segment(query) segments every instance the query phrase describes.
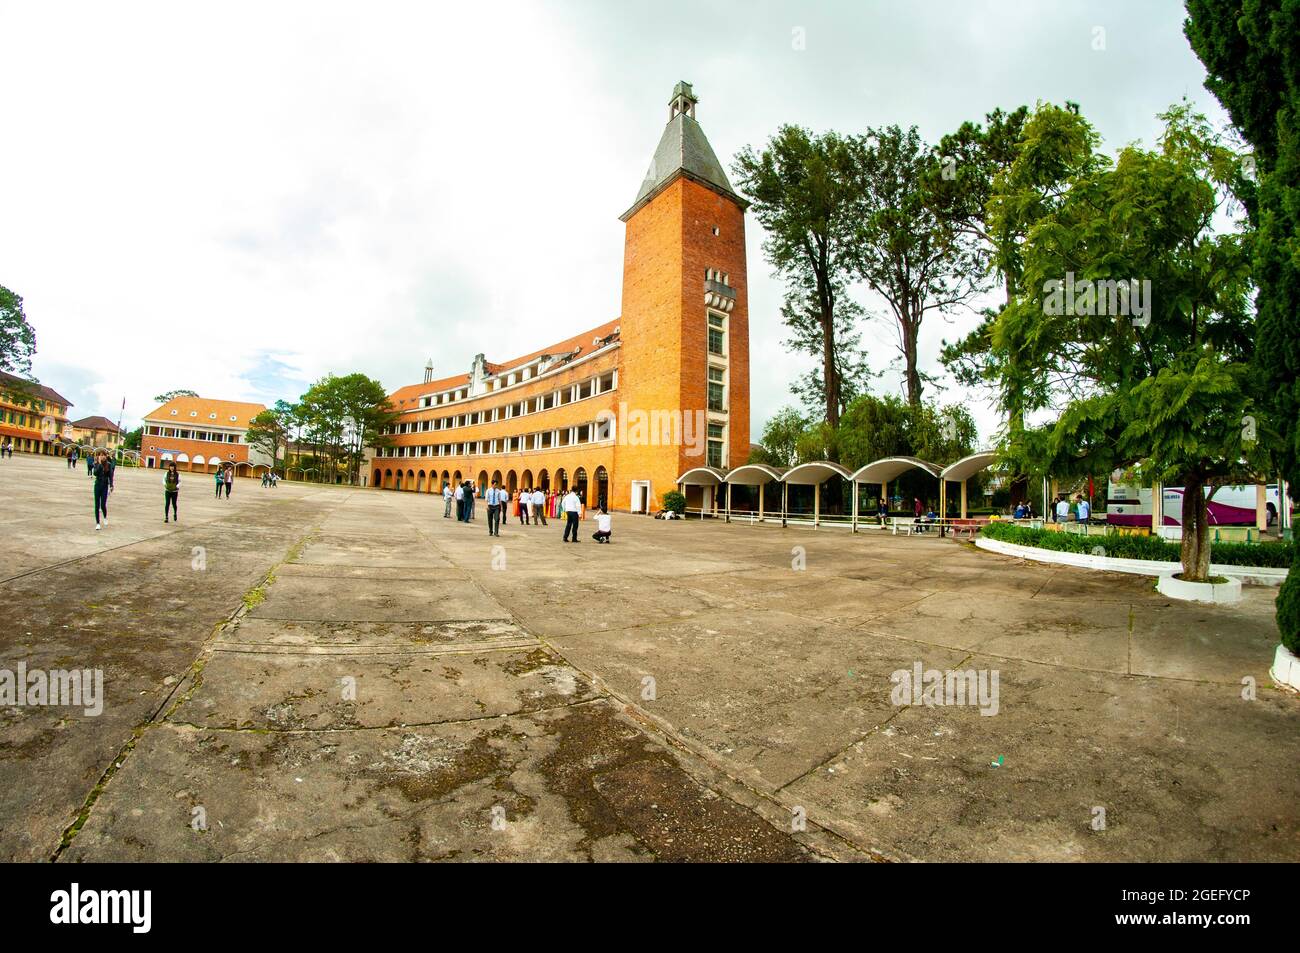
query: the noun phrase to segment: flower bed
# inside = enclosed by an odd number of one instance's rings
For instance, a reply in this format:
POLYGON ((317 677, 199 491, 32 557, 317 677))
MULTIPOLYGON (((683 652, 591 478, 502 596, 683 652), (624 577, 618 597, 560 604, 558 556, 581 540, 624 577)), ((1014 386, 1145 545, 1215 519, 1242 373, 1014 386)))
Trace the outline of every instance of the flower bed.
MULTIPOLYGON (((1100 547, 1106 557, 1167 562, 1180 562, 1180 545, 1152 536, 1110 534, 1103 536, 1086 536, 1079 534, 1023 527, 995 520, 982 527, 980 535, 1003 542, 1055 551, 1092 554, 1100 547)), ((1214 564, 1275 568, 1290 568, 1294 557, 1295 544, 1290 542, 1260 544, 1244 543, 1218 543, 1211 546, 1211 560, 1214 564)))

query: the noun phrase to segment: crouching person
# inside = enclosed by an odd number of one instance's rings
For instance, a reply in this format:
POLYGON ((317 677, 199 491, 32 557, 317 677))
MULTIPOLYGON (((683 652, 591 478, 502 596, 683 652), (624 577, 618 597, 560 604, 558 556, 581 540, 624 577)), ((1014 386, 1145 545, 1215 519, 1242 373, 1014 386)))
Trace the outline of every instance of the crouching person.
POLYGON ((603 506, 596 517, 597 531, 593 534, 593 538, 599 543, 609 543, 611 535, 611 518, 603 506))

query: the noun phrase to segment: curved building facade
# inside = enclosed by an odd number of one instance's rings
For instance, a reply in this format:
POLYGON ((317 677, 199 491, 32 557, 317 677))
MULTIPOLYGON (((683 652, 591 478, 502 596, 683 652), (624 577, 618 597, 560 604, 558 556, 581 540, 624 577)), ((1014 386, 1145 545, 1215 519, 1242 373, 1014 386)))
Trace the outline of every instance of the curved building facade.
POLYGON ((496 481, 511 491, 521 488, 576 488, 589 506, 643 512, 655 509, 683 471, 700 464, 726 469, 744 463, 749 451, 749 374, 744 202, 732 189, 695 116, 697 99, 688 83, 678 83, 669 105, 670 115, 647 174, 631 207, 621 217, 626 227, 621 315, 537 352, 496 363, 478 354, 468 373, 435 380, 429 367, 422 382, 402 387, 388 398, 399 417, 368 465, 368 481, 373 487, 414 492, 441 492, 443 484, 470 481, 484 487, 496 481))

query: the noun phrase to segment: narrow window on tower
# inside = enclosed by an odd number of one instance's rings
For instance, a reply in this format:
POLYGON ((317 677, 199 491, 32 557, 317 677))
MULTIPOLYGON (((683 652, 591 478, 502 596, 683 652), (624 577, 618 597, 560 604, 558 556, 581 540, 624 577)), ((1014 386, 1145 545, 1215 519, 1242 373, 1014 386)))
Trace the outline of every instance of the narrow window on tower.
POLYGON ((720 315, 710 312, 708 316, 708 353, 718 356, 725 356, 725 325, 724 318, 720 315))
POLYGON ((723 465, 724 429, 723 425, 717 424, 708 424, 707 466, 721 469, 723 465))
POLYGON ((720 367, 709 366, 708 371, 708 410, 716 412, 722 412, 726 411, 725 396, 725 370, 720 367))

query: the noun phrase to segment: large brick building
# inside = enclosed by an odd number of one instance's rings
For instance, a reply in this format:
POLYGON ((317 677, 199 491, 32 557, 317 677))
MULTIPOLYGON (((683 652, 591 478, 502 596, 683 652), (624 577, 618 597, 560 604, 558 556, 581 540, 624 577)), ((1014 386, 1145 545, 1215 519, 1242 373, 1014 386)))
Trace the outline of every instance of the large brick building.
POLYGON ((240 475, 250 475, 254 468, 271 466, 269 456, 246 442, 245 435, 252 418, 266 409, 262 404, 180 396, 172 399, 144 417, 140 454, 145 467, 160 467, 174 460, 182 470, 214 473, 219 466, 233 466, 240 475))
POLYGON ((400 416, 390 433, 390 445, 379 449, 368 465, 371 486, 419 492, 438 492, 446 481, 500 482, 506 488, 575 486, 590 505, 637 511, 652 510, 684 471, 703 464, 725 469, 745 462, 749 449, 749 373, 744 201, 734 192, 695 115, 697 99, 684 81, 674 89, 668 122, 634 202, 621 217, 626 226, 621 316, 536 352, 494 364, 478 354, 468 374, 433 380, 430 365, 422 382, 398 389, 388 400, 400 416))

